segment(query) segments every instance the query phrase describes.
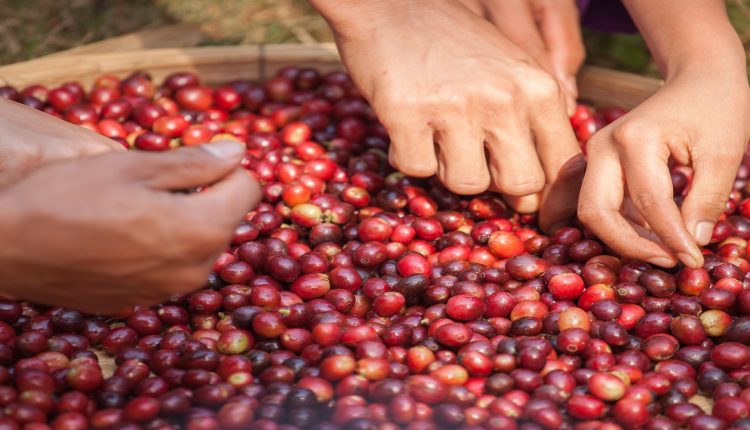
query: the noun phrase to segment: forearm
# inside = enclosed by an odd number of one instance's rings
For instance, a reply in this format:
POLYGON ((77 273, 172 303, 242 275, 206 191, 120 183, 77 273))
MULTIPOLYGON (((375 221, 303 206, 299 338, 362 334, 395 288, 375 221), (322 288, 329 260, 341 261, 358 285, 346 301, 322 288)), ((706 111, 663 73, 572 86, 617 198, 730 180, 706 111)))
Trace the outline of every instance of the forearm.
POLYGON ((678 1, 622 0, 649 46, 664 77, 668 80, 679 74, 687 72, 714 73, 730 79, 746 79, 745 71, 746 67, 744 49, 726 14, 723 0, 688 0, 678 1))
POLYGON ((343 28, 365 22, 370 18, 381 15, 390 8, 397 7, 399 0, 365 0, 361 1, 351 0, 340 2, 328 0, 308 0, 311 5, 323 16, 335 31, 340 28, 343 28))
POLYGON ((347 37, 354 34, 367 35, 377 30, 384 24, 395 22, 413 12, 423 11, 427 8, 431 8, 447 6, 457 6, 469 12, 459 0, 347 0, 343 1, 323 0, 308 0, 311 5, 325 18, 337 37, 347 37))

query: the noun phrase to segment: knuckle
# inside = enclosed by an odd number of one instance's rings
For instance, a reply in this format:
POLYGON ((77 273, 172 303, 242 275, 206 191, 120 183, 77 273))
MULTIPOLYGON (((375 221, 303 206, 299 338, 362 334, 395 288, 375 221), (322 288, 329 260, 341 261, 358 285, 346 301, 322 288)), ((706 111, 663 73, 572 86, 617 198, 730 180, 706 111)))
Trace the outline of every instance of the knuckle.
POLYGON ((386 115, 381 115, 385 118, 391 117, 387 113, 399 109, 409 109, 413 108, 418 99, 407 94, 401 94, 399 97, 399 92, 391 88, 385 88, 380 92, 379 92, 373 101, 373 107, 379 112, 386 113, 386 115))
POLYGON ((614 128, 612 132, 613 139, 620 148, 628 150, 642 147, 642 143, 650 141, 660 140, 661 136, 659 130, 661 129, 648 121, 638 120, 640 121, 626 121, 614 128))
POLYGON ((649 212, 653 209, 660 206, 664 203, 664 199, 660 198, 656 195, 652 193, 648 192, 637 192, 632 196, 633 202, 642 212, 649 212))
POLYGON ((435 162, 431 162, 427 160, 420 160, 412 163, 404 164, 398 169, 403 173, 409 176, 421 178, 433 176, 436 172, 437 166, 435 162))
POLYGON ((524 196, 534 194, 540 192, 543 188, 545 184, 544 178, 540 175, 535 175, 533 176, 515 176, 505 181, 502 187, 504 193, 514 196, 524 196))
POLYGON ((387 96, 384 102, 388 106, 397 106, 401 111, 408 112, 414 112, 419 110, 423 108, 427 103, 425 100, 409 96, 400 98, 392 96, 387 96))
POLYGON ((399 171, 407 175, 415 177, 428 177, 434 175, 437 170, 437 164, 435 158, 429 158, 413 159, 401 155, 396 151, 391 150, 389 153, 389 161, 392 166, 399 171))
POLYGON ((506 202, 510 206, 517 212, 524 214, 532 213, 538 211, 540 207, 540 200, 537 195, 529 195, 523 197, 505 198, 506 202))
POLYGON ((604 150, 605 145, 607 145, 609 140, 604 134, 608 131, 605 129, 603 129, 593 134, 585 144, 586 152, 589 157, 595 156, 604 150))
POLYGON ((602 210, 594 206, 586 203, 582 201, 579 201, 577 212, 579 220, 585 225, 590 226, 598 222, 601 218, 602 210))
POLYGON ((531 100, 537 102, 558 102, 561 98, 560 89, 557 81, 552 75, 544 71, 539 70, 535 70, 530 72, 529 78, 523 80, 522 89, 526 97, 531 100))
POLYGON ((480 193, 486 190, 490 184, 490 178, 488 173, 471 177, 466 177, 451 179, 453 178, 448 178, 443 181, 448 189, 456 194, 471 195, 480 193))
POLYGON ((409 102, 406 106, 407 110, 402 108, 401 112, 406 115, 412 115, 417 112, 428 118, 432 121, 439 121, 444 115, 446 106, 450 106, 452 111, 459 113, 465 113, 469 109, 470 103, 473 97, 473 89, 464 87, 463 88, 452 85, 445 85, 434 92, 434 93, 422 95, 415 100, 409 102))
POLYGON ((519 98, 519 88, 514 86, 510 87, 511 88, 497 89, 491 93, 492 103, 499 106, 504 107, 508 107, 516 105, 519 98))
MULTIPOLYGON (((6 163, 7 163, 8 170, 13 169, 25 173, 29 172, 41 164, 44 160, 43 150, 39 146, 33 145, 28 145, 27 147, 14 151, 15 147, 11 146, 9 153, 2 157, 5 161, 0 167, 3 171, 6 163)), ((73 156, 73 154, 66 154, 65 158, 73 156)))
POLYGON ((701 206, 711 213, 722 213, 726 210, 727 206, 728 195, 721 193, 707 193, 699 199, 701 206))
POLYGON ((677 229, 672 229, 666 230, 658 232, 658 236, 661 241, 666 244, 673 244, 673 246, 681 242, 681 237, 677 229))

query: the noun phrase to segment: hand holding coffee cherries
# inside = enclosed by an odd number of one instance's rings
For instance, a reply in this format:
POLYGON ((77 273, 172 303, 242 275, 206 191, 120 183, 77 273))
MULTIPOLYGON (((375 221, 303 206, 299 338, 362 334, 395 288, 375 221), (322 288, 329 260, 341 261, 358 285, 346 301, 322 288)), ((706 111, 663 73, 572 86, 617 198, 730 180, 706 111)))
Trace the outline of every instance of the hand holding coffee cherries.
POLYGON ((585 163, 569 123, 564 98, 554 77, 540 67, 530 55, 510 41, 491 24, 457 2, 443 1, 400 2, 397 8, 389 2, 365 2, 343 5, 317 0, 314 5, 321 11, 334 29, 343 60, 354 80, 390 134, 391 144, 389 157, 392 165, 407 174, 419 177, 437 175, 450 191, 462 194, 476 194, 488 189, 500 191, 511 206, 522 212, 540 211, 540 223, 546 229, 573 216, 585 163))
MULTIPOLYGON (((414 2, 396 7, 388 2, 364 2, 344 6, 312 1, 333 27, 344 62, 391 136, 390 161, 399 170, 417 177, 436 175, 452 191, 467 195, 490 189, 502 192, 507 202, 520 213, 539 210, 542 229, 553 229, 573 213, 572 202, 577 200, 583 163, 564 117, 566 102, 569 113, 577 92, 573 78, 584 56, 575 4, 571 1, 550 2, 539 0, 505 2, 462 0, 463 6, 455 2, 414 2)), ((579 214, 580 219, 618 253, 670 268, 679 260, 689 267, 699 267, 704 261, 698 246, 707 244, 714 224, 722 212, 748 136, 748 94, 744 52, 720 2, 662 3, 657 5, 645 0, 625 0, 625 5, 644 35, 668 83, 655 97, 593 137, 579 214), (681 213, 673 201, 667 166, 670 157, 694 168, 696 181, 681 213), (710 41, 700 34, 713 34, 710 41)))
POLYGON ((677 260, 694 269, 703 265, 703 255, 698 247, 709 243, 715 223, 725 210, 732 184, 750 135, 750 98, 743 47, 728 20, 722 2, 697 2, 690 7, 671 2, 655 3, 644 0, 628 0, 626 4, 645 37, 666 80, 665 86, 651 98, 617 121, 593 136, 587 147, 588 167, 581 193, 579 218, 618 253, 666 267, 674 266, 677 260), (681 208, 675 204, 668 166, 670 157, 680 164, 693 167, 693 182, 681 208), (622 205, 627 194, 632 205, 622 205), (712 34, 709 41, 703 34, 712 34))
POLYGON ((592 137, 587 146, 588 166, 581 192, 579 217, 593 232, 606 240, 609 246, 619 253, 648 261, 660 266, 669 267, 676 265, 675 256, 689 267, 700 267, 704 261, 699 247, 709 244, 715 222, 723 212, 750 134, 747 119, 750 115, 750 94, 740 86, 727 85, 710 78, 702 82, 696 77, 685 77, 670 82, 656 95, 592 137), (693 184, 680 209, 675 203, 668 164, 670 156, 679 163, 693 166, 693 184), (621 213, 626 195, 630 201, 621 213), (689 106, 677 110, 675 106, 689 106))
MULTIPOLYGON (((93 313, 112 313, 135 304, 155 304, 168 298, 170 294, 190 292, 202 286, 215 259, 225 248, 237 223, 259 200, 260 192, 256 183, 238 165, 245 152, 243 146, 235 142, 222 142, 199 147, 184 148, 166 153, 117 152, 53 163, 38 168, 0 193, 0 205, 3 209, 0 231, 6 245, 0 251, 0 290, 15 297, 40 303, 74 308, 93 313), (204 192, 190 194, 173 192, 210 184, 204 192)), ((57 120, 47 117, 46 121, 54 127, 57 120)))

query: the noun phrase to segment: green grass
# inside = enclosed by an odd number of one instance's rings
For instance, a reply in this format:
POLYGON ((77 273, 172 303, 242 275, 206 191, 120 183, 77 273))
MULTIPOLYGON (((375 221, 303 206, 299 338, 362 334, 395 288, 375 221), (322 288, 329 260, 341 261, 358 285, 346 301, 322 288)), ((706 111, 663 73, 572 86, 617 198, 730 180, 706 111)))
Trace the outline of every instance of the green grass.
POLYGON ((3 18, 0 22, 0 63, 5 64, 29 59, 147 27, 161 26, 174 20, 151 0, 70 0, 66 1, 44 0, 0 0, 0 14, 3 18))
MULTIPOLYGON (((206 44, 212 45, 299 42, 307 43, 332 41, 332 36, 326 24, 304 0, 30 0, 0 0, 0 63, 5 64, 25 60, 140 29, 178 22, 198 24, 208 37, 206 44)), ((645 74, 656 75, 656 70, 641 36, 602 34, 586 31, 586 40, 589 63, 645 74)), ((730 18, 750 53, 750 11, 747 0, 727 0, 730 18)))

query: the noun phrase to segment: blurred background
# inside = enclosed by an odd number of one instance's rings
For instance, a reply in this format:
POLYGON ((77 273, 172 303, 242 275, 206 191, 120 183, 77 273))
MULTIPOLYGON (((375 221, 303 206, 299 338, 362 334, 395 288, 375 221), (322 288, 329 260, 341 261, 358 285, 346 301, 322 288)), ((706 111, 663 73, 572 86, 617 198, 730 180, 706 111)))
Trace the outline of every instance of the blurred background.
MULTIPOLYGON (((0 0, 0 63, 5 64, 29 59, 129 32, 174 23, 190 23, 198 25, 208 38, 204 43, 209 45, 271 43, 312 43, 333 41, 326 24, 304 0, 37 0, 0 0)), ((655 76, 656 71, 642 38, 637 35, 611 35, 585 31, 589 63, 655 76)), ((747 0, 727 0, 730 16, 746 47, 750 51, 750 7, 747 0)))

